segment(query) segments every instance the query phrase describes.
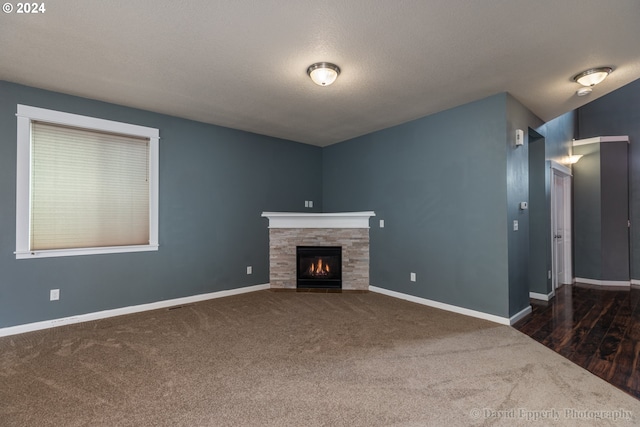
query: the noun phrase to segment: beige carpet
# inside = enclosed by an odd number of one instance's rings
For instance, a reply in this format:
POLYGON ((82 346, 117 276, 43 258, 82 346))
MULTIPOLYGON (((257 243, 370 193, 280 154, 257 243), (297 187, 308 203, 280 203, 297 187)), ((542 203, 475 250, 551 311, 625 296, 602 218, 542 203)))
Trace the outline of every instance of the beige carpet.
POLYGON ((509 327, 429 308, 374 293, 350 294, 291 293, 263 291, 199 303, 174 310, 162 310, 63 327, 0 339, 0 426, 334 426, 609 425, 639 425, 640 402, 509 327))

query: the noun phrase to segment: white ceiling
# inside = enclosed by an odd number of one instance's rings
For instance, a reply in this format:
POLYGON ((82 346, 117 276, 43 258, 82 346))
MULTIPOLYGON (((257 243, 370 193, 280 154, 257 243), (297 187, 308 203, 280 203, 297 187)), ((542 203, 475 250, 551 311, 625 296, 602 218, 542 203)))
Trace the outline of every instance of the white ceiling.
POLYGON ((44 14, 0 14, 0 79, 316 145, 323 146, 408 121, 501 92, 509 92, 542 119, 547 121, 620 87, 640 77, 640 1, 636 0, 289 0, 46 0, 44 14), (576 97, 577 84, 571 81, 572 76, 585 69, 605 65, 614 67, 614 72, 587 97, 576 97), (308 66, 317 61, 336 62, 343 72, 331 87, 316 87, 305 73, 308 66))

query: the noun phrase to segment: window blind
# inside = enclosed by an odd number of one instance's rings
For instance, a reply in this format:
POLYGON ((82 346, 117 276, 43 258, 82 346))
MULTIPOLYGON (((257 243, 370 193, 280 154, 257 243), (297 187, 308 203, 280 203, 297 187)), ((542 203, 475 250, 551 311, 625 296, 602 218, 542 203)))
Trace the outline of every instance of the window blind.
POLYGON ((106 133, 33 121, 31 127, 31 164, 30 227, 30 250, 82 248, 149 244, 149 139, 106 133))

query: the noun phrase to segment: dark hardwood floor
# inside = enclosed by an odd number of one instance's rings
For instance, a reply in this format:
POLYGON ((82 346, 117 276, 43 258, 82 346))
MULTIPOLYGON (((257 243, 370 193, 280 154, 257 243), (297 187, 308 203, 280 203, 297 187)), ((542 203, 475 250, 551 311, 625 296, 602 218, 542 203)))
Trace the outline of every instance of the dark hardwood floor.
POLYGON ((640 289, 606 288, 577 284, 563 286, 556 291, 556 296, 549 302, 531 300, 533 310, 531 314, 514 325, 514 327, 539 342, 640 400, 640 289))

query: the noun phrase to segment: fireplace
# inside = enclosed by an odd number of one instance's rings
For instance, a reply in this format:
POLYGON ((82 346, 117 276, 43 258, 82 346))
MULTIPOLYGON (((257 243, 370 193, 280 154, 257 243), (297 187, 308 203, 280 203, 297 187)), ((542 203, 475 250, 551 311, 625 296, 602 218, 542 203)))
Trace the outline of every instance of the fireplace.
POLYGON ((297 288, 323 288, 342 289, 342 247, 338 246, 296 246, 297 272, 297 288))
POLYGON ((338 278, 334 278, 332 284, 336 288, 343 291, 360 290, 369 290, 369 218, 376 215, 372 211, 359 212, 317 213, 282 212, 263 212, 262 216, 269 219, 269 269, 270 289, 296 289, 298 285, 298 266, 297 247, 341 247, 340 268, 340 286, 336 285, 338 278))

